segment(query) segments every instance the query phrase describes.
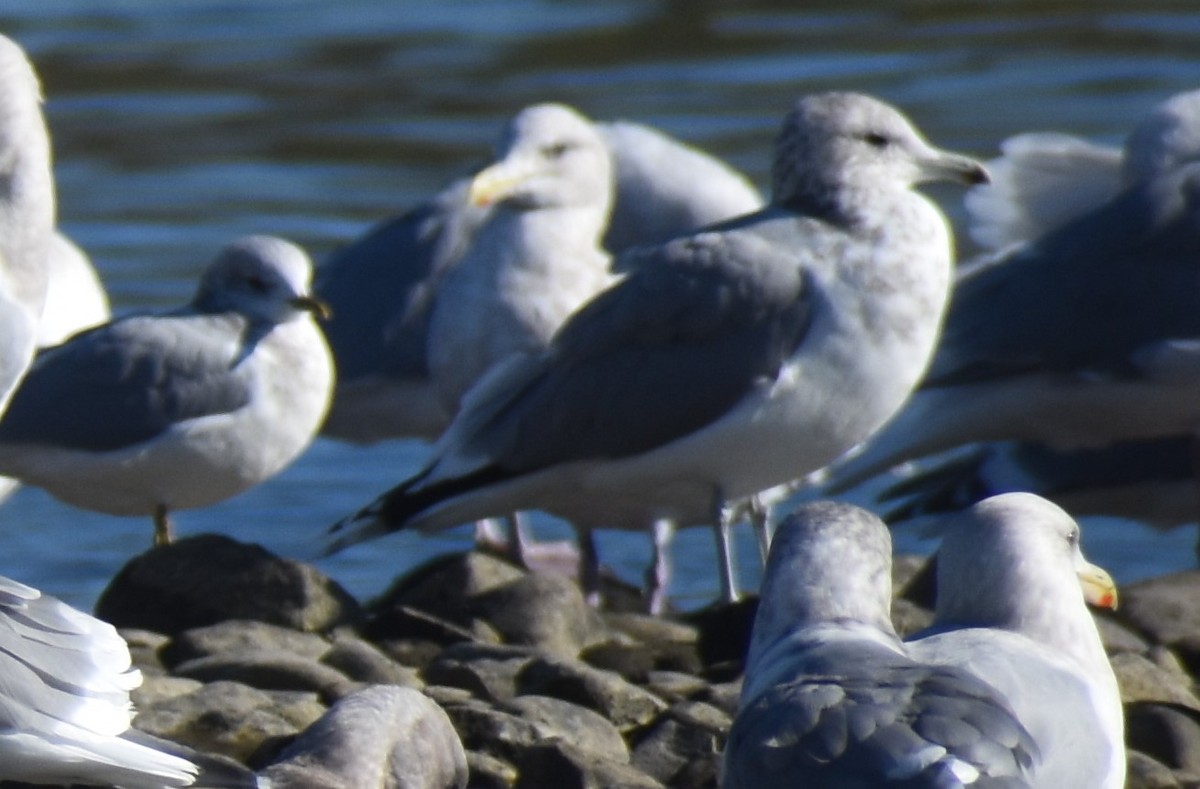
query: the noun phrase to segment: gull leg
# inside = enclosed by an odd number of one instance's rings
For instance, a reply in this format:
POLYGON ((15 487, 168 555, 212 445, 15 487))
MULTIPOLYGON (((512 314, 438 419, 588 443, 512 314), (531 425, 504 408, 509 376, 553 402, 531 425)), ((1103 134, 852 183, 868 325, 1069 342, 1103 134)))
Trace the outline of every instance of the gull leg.
POLYGON ((153 545, 156 547, 170 545, 172 541, 172 528, 167 507, 162 504, 158 504, 155 508, 153 515, 154 529, 154 534, 153 545))
POLYGON ((579 543, 579 582, 586 601, 593 607, 599 607, 601 600, 599 559, 592 530, 577 526, 577 532, 579 543))
POLYGON ((720 488, 714 488, 712 505, 712 521, 716 539, 721 576, 722 602, 730 603, 738 601, 738 594, 734 572, 731 539, 731 532, 735 510, 727 502, 720 488))
POLYGON ((749 499, 747 507, 749 520, 756 536, 761 558, 765 567, 772 535, 771 522, 771 507, 762 500, 759 495, 755 495, 749 499))
POLYGON ((675 523, 669 519, 659 518, 654 521, 652 529, 653 539, 653 561, 646 573, 646 595, 649 614, 658 615, 664 612, 668 598, 667 594, 671 573, 669 549, 675 533, 675 523))
POLYGON ((510 559, 526 570, 530 570, 527 548, 530 544, 528 533, 529 525, 527 519, 518 512, 512 512, 505 516, 507 527, 506 544, 510 559))

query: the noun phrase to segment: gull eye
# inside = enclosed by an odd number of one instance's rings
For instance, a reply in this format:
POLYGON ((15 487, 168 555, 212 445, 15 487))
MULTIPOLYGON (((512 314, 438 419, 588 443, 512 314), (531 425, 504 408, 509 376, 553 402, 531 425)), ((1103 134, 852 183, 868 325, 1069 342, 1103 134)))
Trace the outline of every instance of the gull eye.
POLYGON ((1067 536, 1068 543, 1073 547, 1078 546, 1080 539, 1080 532, 1076 527, 1075 529, 1071 529, 1067 536))
POLYGON ((561 158, 569 151, 571 146, 567 143, 561 142, 543 146, 540 151, 545 157, 552 160, 561 158))
POLYGON ((270 290, 270 285, 267 280, 259 276, 250 276, 245 280, 250 289, 257 293, 264 294, 270 290))
POLYGON ((892 140, 886 135, 876 132, 869 132, 862 135, 861 139, 869 145, 875 148, 880 149, 884 148, 891 144, 892 140))

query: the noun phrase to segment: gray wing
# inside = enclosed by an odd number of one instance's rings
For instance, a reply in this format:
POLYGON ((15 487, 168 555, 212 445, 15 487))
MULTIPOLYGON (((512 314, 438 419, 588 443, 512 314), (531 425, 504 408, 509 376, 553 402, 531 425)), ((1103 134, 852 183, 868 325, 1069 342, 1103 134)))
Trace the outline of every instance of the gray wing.
POLYGON ((332 309, 332 319, 321 324, 335 358, 341 381, 379 374, 400 378, 428 376, 425 346, 429 315, 439 278, 459 260, 487 212, 468 204, 465 196, 469 182, 464 180, 447 188, 433 200, 376 227, 364 237, 334 252, 316 272, 314 290, 332 309))
POLYGON ((131 446, 155 437, 183 420, 231 412, 245 405, 250 399, 249 383, 235 366, 249 351, 254 338, 244 337, 245 322, 228 316, 201 316, 184 314, 126 318, 78 335, 64 344, 41 352, 0 420, 0 443, 49 445, 88 451, 109 451, 131 446))
POLYGON ((773 789, 787 786, 866 787, 959 787, 965 784, 956 774, 953 762, 969 764, 983 776, 973 787, 1027 787, 1029 770, 1039 759, 1038 747, 995 690, 965 672, 947 667, 920 665, 882 648, 871 654, 861 644, 849 650, 844 646, 823 649, 805 663, 798 678, 777 685, 740 710, 732 726, 726 748, 724 789, 773 789))
POLYGON ((1035 243, 966 270, 955 287, 941 342, 925 386, 953 385, 1028 371, 1066 371, 1084 369, 1127 374, 1134 371, 1131 359, 1139 349, 1165 340, 1200 336, 1200 290, 1196 286, 1200 256, 1200 231, 1195 218, 1200 192, 1200 165, 1191 165, 1161 179, 1133 187, 1097 211, 1064 226, 1035 243))
POLYGON ((884 519, 890 522, 957 512, 994 495, 1022 491, 1035 493, 1060 503, 1076 515, 1097 514, 1144 518, 1165 526, 1181 525, 1194 519, 1194 506, 1181 512, 1169 505, 1170 496, 1150 492, 1172 485, 1182 486, 1194 481, 1195 438, 1189 435, 1121 442, 1093 448, 1059 449, 1036 442, 994 442, 975 445, 924 464, 916 471, 883 489, 876 499, 890 508, 884 519))
MULTIPOLYGON (((499 459, 505 473, 521 473, 576 459, 622 457, 645 452, 695 431, 721 417, 755 387, 767 385, 806 335, 813 295, 796 258, 752 233, 705 234, 637 252, 644 257, 630 276, 589 303, 564 325, 546 352, 524 372, 523 385, 499 387, 504 399, 486 406, 486 419, 470 426, 468 451, 499 459)), ((472 398, 488 394, 481 385, 472 398)))

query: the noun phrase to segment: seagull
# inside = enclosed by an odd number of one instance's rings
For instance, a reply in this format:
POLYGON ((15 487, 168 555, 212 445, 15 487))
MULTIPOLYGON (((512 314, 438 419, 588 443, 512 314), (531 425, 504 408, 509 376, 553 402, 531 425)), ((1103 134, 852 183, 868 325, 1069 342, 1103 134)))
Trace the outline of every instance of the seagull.
MULTIPOLYGON (((775 149, 772 202, 762 210, 665 243, 630 251, 620 267, 630 273, 575 313, 542 353, 519 356, 493 367, 465 397, 459 415, 434 447, 433 457, 419 473, 332 528, 331 551, 399 529, 436 530, 500 513, 535 508, 559 515, 579 527, 661 530, 660 525, 713 524, 727 549, 730 503, 819 468, 870 434, 898 408, 923 372, 933 351, 948 290, 952 258, 948 224, 939 210, 911 187, 928 180, 981 181, 987 172, 974 160, 931 147, 896 108, 859 93, 825 93, 800 99, 786 118, 775 149)), ((722 551, 722 592, 728 600, 737 596, 727 550, 722 551)))
POLYGON ((327 410, 333 383, 332 359, 312 316, 324 315, 324 305, 307 292, 311 270, 308 256, 294 244, 269 236, 249 236, 227 246, 203 274, 190 305, 164 314, 125 317, 82 333, 38 355, 0 422, 0 473, 43 488, 66 503, 115 515, 149 515, 154 517, 156 545, 171 541, 170 510, 206 506, 237 494, 280 471, 310 444, 327 410))
POLYGON ((493 207, 458 263, 440 282, 428 324, 427 349, 431 377, 448 411, 455 412, 464 393, 495 363, 514 353, 543 350, 564 320, 586 301, 613 282, 609 257, 600 245, 612 202, 612 163, 609 151, 592 123, 573 109, 561 104, 536 104, 521 111, 507 124, 498 147, 497 161, 473 177, 468 192, 469 203, 493 207))
POLYGON ((1006 440, 1035 441, 1061 449, 1098 447, 1112 441, 1152 439, 1193 433, 1200 424, 1200 293, 1194 283, 1200 272, 1200 226, 1196 222, 1195 200, 1200 184, 1200 92, 1173 97, 1130 137, 1126 177, 1134 181, 1105 203, 1033 239, 966 264, 957 278, 939 349, 922 386, 896 418, 853 455, 830 470, 821 491, 825 494, 841 492, 902 462, 974 442, 1006 440))
POLYGON ((1084 559, 1080 549, 1080 530, 1076 522, 1055 504, 1031 494, 1013 493, 987 499, 949 520, 937 556, 937 597, 934 623, 928 631, 914 635, 904 645, 911 656, 923 662, 956 667, 974 674, 1000 692, 1037 743, 1043 758, 1034 771, 1037 786, 1120 789, 1126 780, 1122 706, 1117 682, 1085 600, 1101 606, 1116 607, 1116 591, 1109 574, 1084 559))
MULTIPOLYGON (((399 438, 436 439, 453 418, 455 402, 448 406, 438 394, 429 369, 427 338, 430 316, 443 277, 458 264, 497 202, 482 206, 468 199, 472 178, 456 180, 429 201, 379 225, 363 237, 337 250, 317 269, 314 289, 331 307, 334 318, 321 324, 337 362, 338 380, 334 401, 321 433, 335 439, 364 444, 399 438)), ((744 175, 700 150, 644 124, 625 120, 595 123, 596 131, 607 145, 614 165, 614 203, 603 246, 615 254, 628 247, 661 242, 704 226, 759 209, 763 198, 744 175)))
POLYGON ((890 620, 892 544, 887 526, 871 513, 851 505, 825 501, 802 506, 780 524, 770 550, 751 639, 739 707, 730 730, 723 757, 721 786, 727 789, 781 789, 794 786, 853 787, 1030 786, 1029 777, 1043 755, 1000 694, 982 680, 956 667, 925 664, 908 656, 890 620))
POLYGON ((1121 148, 1096 143, 1067 134, 1052 132, 1028 132, 1008 138, 1001 145, 1002 156, 988 163, 991 180, 987 186, 969 190, 965 202, 969 216, 971 237, 985 249, 996 250, 1036 240, 1052 230, 1099 208, 1129 186, 1161 176, 1200 156, 1200 89, 1179 93, 1156 105, 1129 135, 1121 148))

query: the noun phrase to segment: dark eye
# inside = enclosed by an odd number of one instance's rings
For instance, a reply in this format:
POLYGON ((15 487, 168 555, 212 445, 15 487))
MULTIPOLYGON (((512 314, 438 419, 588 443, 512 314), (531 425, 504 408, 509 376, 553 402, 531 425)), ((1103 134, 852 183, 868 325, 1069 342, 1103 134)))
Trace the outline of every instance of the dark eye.
POLYGON ((266 293, 270 289, 270 285, 264 278, 256 276, 249 276, 246 281, 248 286, 257 293, 266 293))
POLYGON ((1080 535, 1078 529, 1073 529, 1068 533, 1067 538, 1069 543, 1072 547, 1079 545, 1080 535))
POLYGON ((862 138, 866 143, 878 149, 881 149, 891 144, 892 140, 886 135, 874 132, 870 132, 863 135, 862 138))
POLYGON ((543 146, 541 150, 543 155, 549 159, 556 159, 560 158, 568 152, 571 146, 566 143, 557 143, 543 146))

